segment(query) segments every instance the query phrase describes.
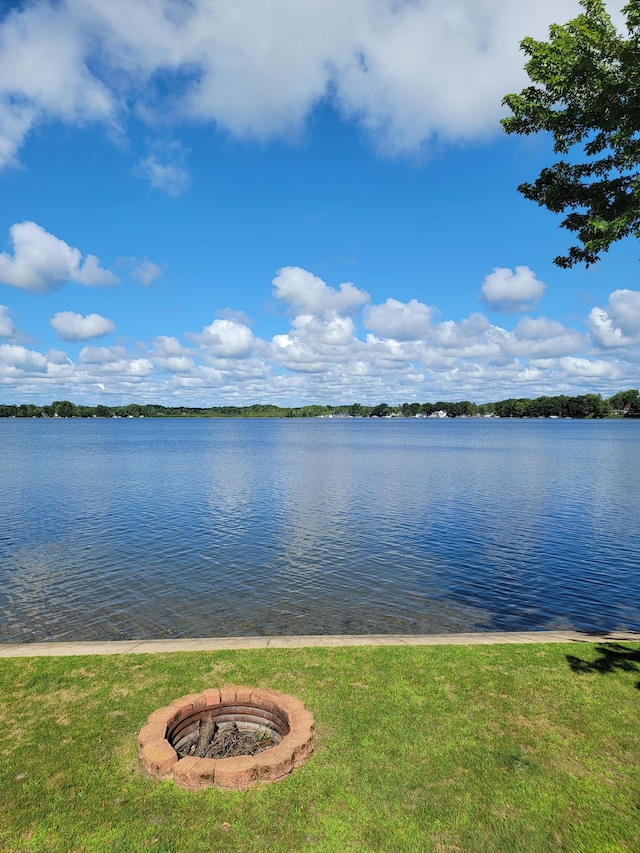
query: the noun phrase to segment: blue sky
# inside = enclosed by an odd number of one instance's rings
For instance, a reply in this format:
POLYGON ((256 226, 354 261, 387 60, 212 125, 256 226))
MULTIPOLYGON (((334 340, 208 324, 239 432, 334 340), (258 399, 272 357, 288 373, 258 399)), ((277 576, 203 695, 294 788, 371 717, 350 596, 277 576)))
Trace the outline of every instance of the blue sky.
POLYGON ((549 139, 506 137, 499 126, 502 96, 526 85, 518 43, 526 34, 544 38, 551 21, 564 22, 580 11, 574 0, 465 0, 396 2, 391 0, 172 0, 36 0, 0 4, 0 402, 159 403, 170 405, 365 403, 470 399, 479 403, 513 396, 597 392, 605 396, 640 384, 639 246, 633 240, 618 244, 595 267, 560 270, 551 261, 571 244, 556 217, 521 197, 515 188, 552 161, 549 139))

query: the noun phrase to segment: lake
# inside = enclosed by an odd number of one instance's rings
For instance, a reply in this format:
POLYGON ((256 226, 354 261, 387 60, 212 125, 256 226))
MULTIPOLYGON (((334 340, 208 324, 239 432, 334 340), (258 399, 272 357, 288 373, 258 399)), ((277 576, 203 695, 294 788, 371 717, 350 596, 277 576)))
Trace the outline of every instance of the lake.
POLYGON ((0 642, 292 634, 381 633, 444 633, 461 631, 586 630, 640 629, 640 421, 505 420, 173 419, 0 419, 0 642))

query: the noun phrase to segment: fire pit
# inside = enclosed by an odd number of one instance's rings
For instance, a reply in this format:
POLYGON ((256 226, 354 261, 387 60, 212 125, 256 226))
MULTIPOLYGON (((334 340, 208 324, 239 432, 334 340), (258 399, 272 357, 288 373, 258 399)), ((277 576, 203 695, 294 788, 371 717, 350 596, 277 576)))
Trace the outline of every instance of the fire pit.
POLYGON ((313 716, 299 699, 276 690, 245 687, 229 687, 220 689, 206 689, 199 693, 187 695, 152 713, 139 734, 139 756, 144 771, 159 779, 172 777, 180 787, 191 790, 214 786, 222 788, 241 790, 251 787, 257 782, 274 782, 282 779, 307 760, 313 748, 315 728, 313 716))

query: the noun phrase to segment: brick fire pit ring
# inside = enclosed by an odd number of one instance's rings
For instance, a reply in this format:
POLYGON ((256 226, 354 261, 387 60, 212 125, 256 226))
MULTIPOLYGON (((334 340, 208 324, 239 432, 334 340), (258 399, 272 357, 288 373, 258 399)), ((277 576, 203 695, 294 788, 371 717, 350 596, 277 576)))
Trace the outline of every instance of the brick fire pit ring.
POLYGON ((286 777, 295 768, 306 762, 313 749, 315 725, 313 716, 299 699, 276 690, 238 686, 206 690, 179 698, 150 714, 138 737, 140 763, 146 772, 157 779, 173 778, 180 787, 192 791, 213 786, 233 790, 244 790, 259 782, 271 783, 286 777), (221 758, 203 758, 190 755, 180 759, 174 745, 187 732, 199 726, 200 720, 208 715, 221 722, 235 721, 239 727, 267 731, 277 744, 255 755, 221 758))

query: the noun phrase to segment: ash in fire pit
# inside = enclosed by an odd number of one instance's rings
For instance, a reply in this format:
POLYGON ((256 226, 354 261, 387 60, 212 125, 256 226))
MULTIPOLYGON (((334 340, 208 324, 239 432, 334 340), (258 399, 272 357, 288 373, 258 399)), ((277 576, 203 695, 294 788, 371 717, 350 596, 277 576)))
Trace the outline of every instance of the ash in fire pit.
POLYGON ((140 759, 145 770, 160 779, 171 774, 179 786, 192 790, 215 785, 219 787, 240 789, 249 787, 257 781, 273 782, 289 774, 293 769, 306 761, 313 748, 315 726, 312 716, 298 699, 272 690, 239 687, 208 690, 183 697, 151 714, 139 735, 140 759))

